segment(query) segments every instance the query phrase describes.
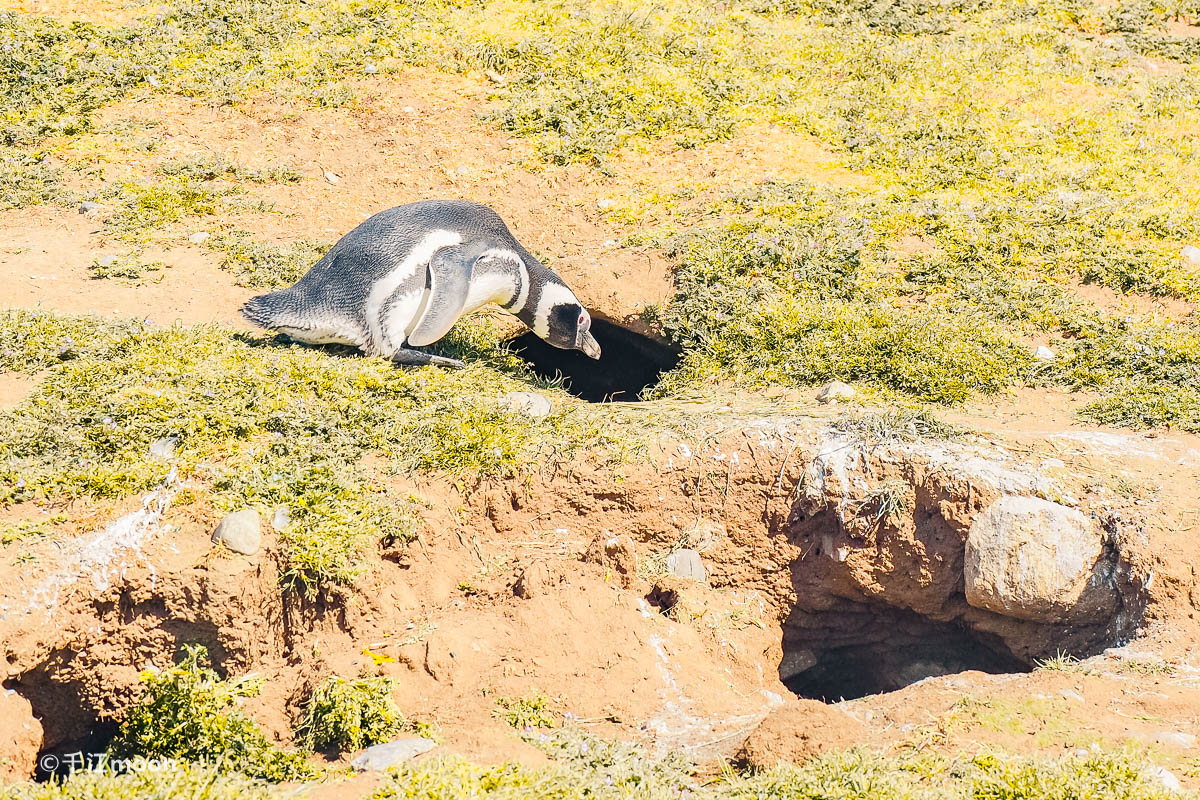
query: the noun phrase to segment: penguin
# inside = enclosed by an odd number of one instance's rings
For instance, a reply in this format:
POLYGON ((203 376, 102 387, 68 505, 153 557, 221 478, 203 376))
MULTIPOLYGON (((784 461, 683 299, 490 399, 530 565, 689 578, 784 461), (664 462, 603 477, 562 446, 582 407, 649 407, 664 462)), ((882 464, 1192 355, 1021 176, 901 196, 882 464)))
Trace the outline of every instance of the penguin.
POLYGON ((295 340, 311 344, 343 344, 357 347, 369 355, 382 355, 399 364, 463 368, 463 362, 413 349, 433 344, 443 337, 461 316, 492 301, 516 316, 539 337, 558 348, 579 350, 597 360, 602 350, 590 330, 591 316, 561 277, 541 263, 517 241, 499 215, 484 205, 458 200, 427 200, 399 206, 375 214, 344 236, 292 287, 252 298, 241 307, 242 316, 257 326, 281 332, 295 340))

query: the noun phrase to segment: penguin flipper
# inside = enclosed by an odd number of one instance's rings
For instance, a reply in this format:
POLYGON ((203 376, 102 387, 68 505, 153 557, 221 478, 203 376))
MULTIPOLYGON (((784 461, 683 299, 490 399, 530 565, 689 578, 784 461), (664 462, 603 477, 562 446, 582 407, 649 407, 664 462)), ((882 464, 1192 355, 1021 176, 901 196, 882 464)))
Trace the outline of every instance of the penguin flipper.
POLYGON ((453 326, 460 316, 466 303, 473 271, 474 259, 468 259, 463 251, 457 248, 446 247, 435 252, 428 265, 429 297, 422 315, 414 329, 407 337, 407 344, 418 347, 430 345, 442 338, 453 326))

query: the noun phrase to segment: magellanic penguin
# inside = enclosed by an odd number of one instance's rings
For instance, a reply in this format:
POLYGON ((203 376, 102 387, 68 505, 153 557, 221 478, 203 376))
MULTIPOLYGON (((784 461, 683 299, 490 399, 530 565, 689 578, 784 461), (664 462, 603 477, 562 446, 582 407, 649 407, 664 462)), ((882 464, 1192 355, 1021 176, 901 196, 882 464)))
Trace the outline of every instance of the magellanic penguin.
POLYGON ((375 214, 339 240, 293 287, 249 299, 240 311, 253 324, 281 332, 298 341, 314 344, 340 343, 359 347, 368 354, 385 356, 400 364, 463 367, 462 362, 412 349, 429 345, 442 338, 462 315, 493 301, 518 317, 542 339, 561 349, 578 349, 596 360, 602 349, 590 331, 591 318, 570 288, 518 243, 498 214, 486 206, 457 200, 430 200, 403 205, 375 214))

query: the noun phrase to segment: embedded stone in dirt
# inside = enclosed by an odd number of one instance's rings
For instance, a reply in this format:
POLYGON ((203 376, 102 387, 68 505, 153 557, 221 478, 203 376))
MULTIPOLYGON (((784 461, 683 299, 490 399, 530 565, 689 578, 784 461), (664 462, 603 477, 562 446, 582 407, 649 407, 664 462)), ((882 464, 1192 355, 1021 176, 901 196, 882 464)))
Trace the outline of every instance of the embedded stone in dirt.
POLYGON ((856 394, 856 390, 851 386, 840 381, 833 381, 824 385, 818 393, 816 398, 819 403, 826 404, 834 401, 847 400, 853 398, 856 394))
POLYGON ((593 316, 591 331, 602 349, 601 359, 595 360, 576 350, 562 350, 547 343, 530 332, 508 341, 512 351, 528 362, 536 374, 548 380, 562 379, 564 388, 572 394, 589 402, 638 401, 643 391, 656 385, 662 373, 674 368, 680 359, 678 349, 599 317, 593 316))
POLYGON ((835 707, 811 700, 794 700, 767 716, 750 735, 739 750, 737 758, 758 769, 768 769, 783 764, 801 764, 824 752, 848 748, 862 741, 867 732, 864 726, 847 713, 835 707))
POLYGON ((222 544, 237 553, 248 555, 257 553, 261 545, 261 527, 258 512, 252 509, 246 509, 229 514, 225 517, 212 535, 212 542, 222 544))
POLYGON ((558 570, 554 569, 545 560, 539 560, 525 567, 513 588, 514 595, 526 599, 531 599, 549 594, 555 585, 562 582, 562 575, 558 570))
POLYGON ((511 392, 500 397, 502 404, 515 411, 523 413, 533 418, 543 418, 549 415, 553 408, 552 402, 546 396, 532 392, 511 392))
POLYGON ((635 546, 632 538, 627 535, 613 536, 606 532, 594 538, 585 551, 583 561, 600 565, 614 572, 620 577, 622 585, 628 588, 636 578, 638 564, 635 546))
POLYGON ((703 582, 707 581, 707 574, 700 555, 695 549, 681 548, 670 553, 666 560, 666 567, 672 573, 681 578, 703 582))
POLYGON ((34 716, 30 702, 12 690, 0 689, 0 729, 0 786, 11 782, 27 780, 34 775, 38 755, 43 743, 43 727, 34 716))
POLYGON ((351 765, 355 770, 381 772, 411 759, 436 747, 436 743, 431 740, 420 737, 410 737, 372 746, 364 750, 351 761, 351 765))
POLYGON ((1103 554, 1103 535, 1082 512, 1038 498, 1008 495, 995 501, 971 523, 966 543, 964 569, 966 599, 970 605, 1017 618, 1043 622, 1090 621, 1111 615, 1116 607, 1116 590, 1104 568, 1097 568, 1103 554))

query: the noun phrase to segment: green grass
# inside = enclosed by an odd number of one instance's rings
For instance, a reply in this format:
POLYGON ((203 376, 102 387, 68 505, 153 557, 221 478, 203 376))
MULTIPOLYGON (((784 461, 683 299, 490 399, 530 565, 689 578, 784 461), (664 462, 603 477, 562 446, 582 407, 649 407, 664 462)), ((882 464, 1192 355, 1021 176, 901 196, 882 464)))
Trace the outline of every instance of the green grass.
POLYGON ((496 699, 496 709, 494 713, 512 727, 521 730, 536 728, 554 728, 557 724, 554 712, 550 709, 550 699, 541 694, 520 697, 500 697, 496 699))
POLYGON ((417 723, 404 718, 391 696, 395 681, 385 677, 349 679, 331 676, 317 687, 308 701, 303 721, 297 729, 297 740, 310 750, 353 751, 394 739, 405 734, 438 739, 437 732, 427 723, 417 723))
POLYGON ((276 800, 294 796, 294 791, 282 789, 268 782, 221 770, 213 766, 182 762, 168 770, 147 770, 123 772, 117 774, 101 771, 76 771, 64 780, 39 784, 27 783, 0 789, 0 798, 7 800, 276 800))
POLYGON ((197 482, 219 512, 254 506, 270 518, 275 508, 288 508, 292 520, 280 534, 285 550, 283 583, 311 595, 327 584, 352 583, 364 568, 364 557, 380 539, 406 540, 417 527, 416 507, 406 498, 392 498, 382 483, 388 471, 434 471, 467 478, 515 474, 548 455, 561 460, 582 449, 616 455, 622 450, 600 416, 580 404, 562 402, 551 416, 534 421, 503 406, 497 399, 507 391, 531 388, 519 361, 501 351, 498 336, 484 321, 462 325, 442 344, 442 352, 471 360, 468 370, 400 369, 385 360, 236 333, 216 326, 151 328, 136 324, 22 311, 0 312, 0 370, 47 372, 25 403, 0 413, 0 503, 124 497, 157 487, 172 469, 197 482), (174 458, 168 461, 150 455, 150 444, 168 436, 178 441, 174 458), (380 456, 384 474, 363 468, 366 456, 380 456))
POLYGON ((234 273, 238 285, 259 288, 273 289, 291 285, 306 273, 327 251, 333 242, 305 239, 283 244, 272 244, 254 240, 248 233, 234 232, 215 237, 209 241, 209 245, 222 253, 222 267, 234 273))
POLYGON ((302 752, 281 750, 267 739, 256 723, 239 711, 240 698, 257 696, 264 680, 250 676, 234 679, 223 679, 207 665, 208 652, 203 646, 187 646, 179 665, 159 673, 147 672, 142 675, 142 694, 127 711, 109 748, 110 757, 118 759, 131 759, 139 756, 212 764, 223 772, 232 772, 273 782, 311 779, 318 774, 302 752))

